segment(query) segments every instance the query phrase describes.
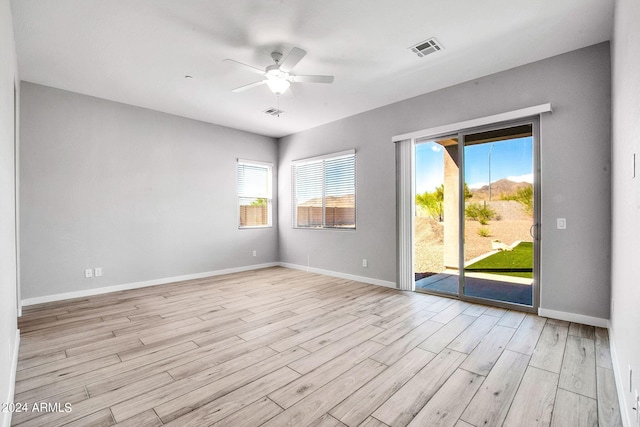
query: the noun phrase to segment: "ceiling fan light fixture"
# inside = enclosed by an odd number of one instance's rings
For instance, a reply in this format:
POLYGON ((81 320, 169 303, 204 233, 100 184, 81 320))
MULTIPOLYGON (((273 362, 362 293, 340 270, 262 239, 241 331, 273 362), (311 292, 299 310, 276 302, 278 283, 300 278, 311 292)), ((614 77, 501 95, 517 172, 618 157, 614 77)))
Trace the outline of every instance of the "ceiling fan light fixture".
POLYGON ((279 95, 285 92, 290 86, 290 81, 277 77, 273 77, 269 76, 269 77, 266 81, 266 83, 270 89, 274 94, 279 95))

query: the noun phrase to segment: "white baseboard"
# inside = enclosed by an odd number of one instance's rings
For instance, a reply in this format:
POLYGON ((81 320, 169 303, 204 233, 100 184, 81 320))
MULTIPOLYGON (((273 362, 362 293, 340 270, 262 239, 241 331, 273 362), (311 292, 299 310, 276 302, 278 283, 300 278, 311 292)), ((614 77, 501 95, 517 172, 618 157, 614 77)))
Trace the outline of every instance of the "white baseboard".
MULTIPOLYGON (((8 393, 5 400, 1 401, 9 403, 13 402, 15 393, 15 386, 17 370, 19 350, 20 344, 20 330, 16 330, 16 334, 14 344, 14 349, 12 357, 8 393)), ((10 427, 12 418, 12 413, 7 411, 8 412, 0 412, 0 426, 5 427, 10 427)))
POLYGON ((274 262, 261 264, 186 275, 158 279, 84 290, 24 299, 21 302, 21 307, 44 303, 84 297, 140 288, 188 280, 198 279, 259 269, 277 266, 312 272, 329 276, 352 280, 370 284, 392 288, 396 289, 396 283, 377 279, 325 270, 293 264, 274 262))
POLYGON ((628 391, 624 385, 628 383, 628 378, 622 375, 621 367, 618 364, 618 357, 615 344, 615 338, 612 332, 611 321, 608 321, 608 331, 611 357, 619 406, 621 413, 621 419, 624 427, 630 427, 633 425, 630 418, 626 400, 624 397, 628 391))
POLYGON ((538 310, 538 314, 539 316, 551 318, 561 320, 588 325, 604 328, 608 328, 608 319, 600 318, 578 314, 547 309, 540 307, 538 310))
POLYGON ((367 277, 338 272, 299 265, 282 262, 278 264, 283 267, 315 273, 350 280, 386 287, 390 288, 397 289, 395 282, 386 281, 367 277))
POLYGON ((259 269, 277 266, 281 264, 274 262, 272 263, 267 263, 226 269, 186 275, 164 278, 146 281, 125 284, 65 293, 44 296, 24 299, 22 301, 22 306, 28 306, 37 304, 57 301, 96 295, 120 291, 140 288, 188 280, 198 279, 259 269))

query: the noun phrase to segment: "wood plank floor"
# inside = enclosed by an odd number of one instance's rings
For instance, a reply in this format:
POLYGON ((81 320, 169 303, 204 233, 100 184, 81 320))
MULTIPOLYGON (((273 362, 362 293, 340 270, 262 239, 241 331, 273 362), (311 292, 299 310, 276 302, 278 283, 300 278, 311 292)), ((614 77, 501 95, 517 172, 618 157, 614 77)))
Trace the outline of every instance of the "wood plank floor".
POLYGON ((13 413, 13 425, 36 426, 161 426, 407 426, 621 426, 606 330, 429 295, 400 291, 278 267, 27 307, 19 321, 21 336, 15 403, 26 404, 28 411, 13 413))

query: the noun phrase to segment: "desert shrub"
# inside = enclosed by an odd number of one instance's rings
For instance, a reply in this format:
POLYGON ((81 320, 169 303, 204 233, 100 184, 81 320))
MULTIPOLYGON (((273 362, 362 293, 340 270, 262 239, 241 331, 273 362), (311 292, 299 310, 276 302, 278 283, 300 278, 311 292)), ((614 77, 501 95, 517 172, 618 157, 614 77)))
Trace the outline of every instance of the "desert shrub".
POLYGON ((514 200, 522 204, 523 208, 527 214, 532 216, 533 214, 534 201, 533 198, 533 186, 529 186, 522 188, 518 189, 515 195, 501 195, 501 200, 514 200))
POLYGON ((479 222, 483 225, 487 225, 489 220, 493 219, 497 216, 496 212, 489 206, 485 204, 477 203, 470 203, 465 209, 465 214, 468 219, 475 220, 479 222))
POLYGON ((267 199, 265 198, 258 198, 256 199, 249 204, 252 206, 266 206, 267 204, 267 199))
POLYGON ((490 229, 486 227, 480 227, 477 232, 478 235, 482 237, 489 237, 490 235, 490 229))
MULTIPOLYGON (((444 184, 440 184, 433 192, 425 192, 421 194, 416 194, 415 199, 416 205, 424 208, 430 217, 440 222, 444 221, 444 184)), ((466 182, 464 184, 464 195, 466 201, 473 196, 466 182)))
POLYGON ((442 185, 433 192, 425 192, 421 194, 416 194, 416 205, 421 206, 426 210, 429 216, 436 220, 441 222, 443 221, 444 205, 443 201, 444 199, 444 186, 442 185))

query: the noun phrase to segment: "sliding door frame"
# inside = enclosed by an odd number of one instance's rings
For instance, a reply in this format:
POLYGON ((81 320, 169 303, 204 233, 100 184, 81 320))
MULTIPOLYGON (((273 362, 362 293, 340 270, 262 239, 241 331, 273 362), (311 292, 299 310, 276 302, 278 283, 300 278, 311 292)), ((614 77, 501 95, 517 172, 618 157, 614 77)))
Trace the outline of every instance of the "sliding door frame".
MULTIPOLYGON (((540 301, 540 224, 541 193, 540 176, 540 116, 534 116, 521 118, 493 123, 456 130, 415 136, 411 137, 411 147, 412 153, 418 144, 447 137, 457 137, 458 141, 459 170, 458 189, 459 196, 458 205, 459 212, 458 243, 458 266, 460 273, 458 281, 458 295, 442 292, 426 291, 426 293, 455 298, 465 301, 528 312, 537 313, 540 301), (533 230, 534 252, 532 294, 532 306, 464 295, 464 267, 465 259, 464 245, 465 229, 464 212, 465 208, 464 191, 464 139, 466 135, 528 124, 532 125, 533 153, 533 162, 534 214, 532 230, 533 230)), ((414 228, 412 216, 411 233, 411 269, 413 273, 413 264, 415 257, 415 243, 413 237, 414 228)), ((411 213, 415 211, 415 187, 412 183, 411 213)), ((415 156, 412 155, 411 164, 411 172, 414 176, 415 166, 415 156)))

